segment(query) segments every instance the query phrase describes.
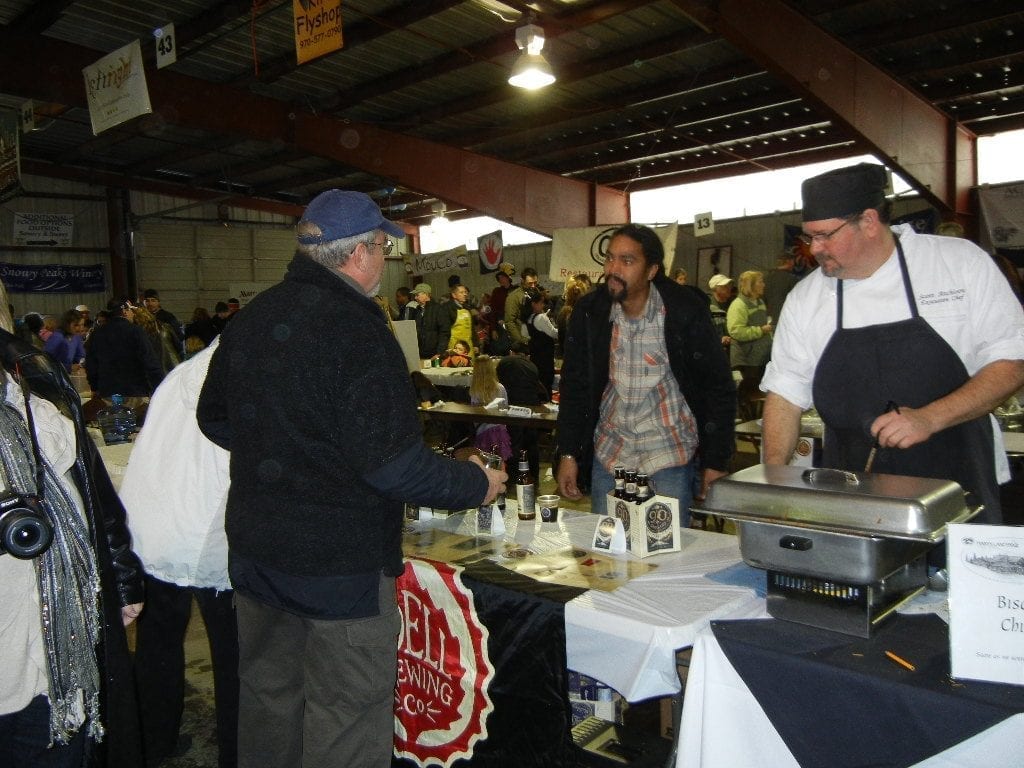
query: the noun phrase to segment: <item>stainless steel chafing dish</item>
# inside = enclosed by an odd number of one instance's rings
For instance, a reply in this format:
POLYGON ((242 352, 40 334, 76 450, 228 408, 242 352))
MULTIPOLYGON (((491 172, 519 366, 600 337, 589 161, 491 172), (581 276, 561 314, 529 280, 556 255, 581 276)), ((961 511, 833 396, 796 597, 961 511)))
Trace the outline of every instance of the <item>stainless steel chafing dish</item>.
POLYGON ((865 637, 901 604, 923 590, 927 580, 925 553, 944 539, 946 523, 970 520, 981 508, 969 508, 963 490, 954 482, 924 478, 759 464, 723 478, 712 485, 703 506, 695 510, 724 517, 736 522, 741 553, 746 563, 768 571, 768 612, 775 617, 865 637))

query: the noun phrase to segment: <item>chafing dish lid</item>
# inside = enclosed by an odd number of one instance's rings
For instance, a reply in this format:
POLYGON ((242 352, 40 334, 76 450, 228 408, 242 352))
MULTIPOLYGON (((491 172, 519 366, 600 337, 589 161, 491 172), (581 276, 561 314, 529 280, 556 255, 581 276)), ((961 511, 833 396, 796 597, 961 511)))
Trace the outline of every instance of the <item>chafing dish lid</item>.
POLYGON ((750 467, 716 481, 710 488, 701 511, 737 520, 753 520, 877 536, 933 541, 943 538, 946 523, 966 521, 978 511, 968 509, 963 489, 953 481, 895 475, 846 472, 837 470, 763 464, 750 467))

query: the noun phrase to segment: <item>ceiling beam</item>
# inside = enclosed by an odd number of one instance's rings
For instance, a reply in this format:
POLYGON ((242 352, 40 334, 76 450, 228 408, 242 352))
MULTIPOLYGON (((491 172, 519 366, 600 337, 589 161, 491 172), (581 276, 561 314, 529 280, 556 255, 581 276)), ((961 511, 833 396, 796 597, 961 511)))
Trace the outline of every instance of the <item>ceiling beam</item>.
MULTIPOLYGON (((557 227, 578 227, 629 221, 628 196, 617 190, 533 169, 464 150, 406 136, 372 126, 302 111, 289 104, 220 84, 191 78, 174 72, 147 68, 146 74, 151 103, 158 119, 178 126, 272 143, 281 142, 300 151, 332 159, 401 185, 547 235, 557 227)), ((4 73, 6 91, 81 107, 87 106, 81 70, 106 54, 43 36, 16 35, 6 28, 0 29, 0 72, 4 73), (37 63, 47 62, 47 77, 40 78, 37 63)))
POLYGON ((77 168, 22 158, 21 164, 23 173, 80 182, 95 186, 125 189, 164 195, 260 211, 295 217, 301 216, 305 206, 238 195, 226 195, 224 191, 201 189, 185 185, 127 176, 96 169, 77 168))
POLYGON ((820 108, 835 121, 858 134, 873 154, 893 168, 945 215, 970 215, 970 189, 977 181, 976 142, 975 135, 826 32, 822 28, 781 0, 720 0, 713 6, 700 0, 672 0, 678 8, 697 22, 708 26, 768 70, 790 84, 798 94, 820 108))

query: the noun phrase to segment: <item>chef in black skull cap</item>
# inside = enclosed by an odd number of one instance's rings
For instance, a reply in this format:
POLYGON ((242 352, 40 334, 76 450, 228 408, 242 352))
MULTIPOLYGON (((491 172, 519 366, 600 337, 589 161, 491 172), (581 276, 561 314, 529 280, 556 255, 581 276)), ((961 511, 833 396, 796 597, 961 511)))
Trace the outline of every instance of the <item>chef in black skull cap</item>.
POLYGON ((878 445, 871 470, 875 472, 954 480, 986 506, 976 522, 1001 523, 998 484, 1010 478, 1000 432, 989 412, 1024 385, 1024 311, 989 256, 967 240, 918 234, 908 225, 891 227, 887 172, 882 166, 864 163, 821 174, 803 182, 803 238, 820 266, 793 289, 781 312, 771 358, 761 387, 767 394, 763 417, 765 463, 787 464, 798 440, 801 412, 814 405, 825 423, 822 466, 864 472, 873 445, 878 445))

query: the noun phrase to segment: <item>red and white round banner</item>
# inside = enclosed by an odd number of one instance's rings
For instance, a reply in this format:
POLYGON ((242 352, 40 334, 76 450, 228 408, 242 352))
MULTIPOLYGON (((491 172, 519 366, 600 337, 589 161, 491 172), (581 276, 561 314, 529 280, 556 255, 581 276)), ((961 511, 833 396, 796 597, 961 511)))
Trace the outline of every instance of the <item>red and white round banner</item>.
POLYGON ((495 671, 487 655, 488 631, 476 614, 472 594, 462 582, 459 569, 447 564, 412 559, 398 582, 398 594, 403 623, 398 653, 398 680, 395 693, 395 754, 423 766, 436 765, 448 768, 457 760, 471 758, 475 742, 487 738, 486 719, 494 707, 487 690, 495 671))

